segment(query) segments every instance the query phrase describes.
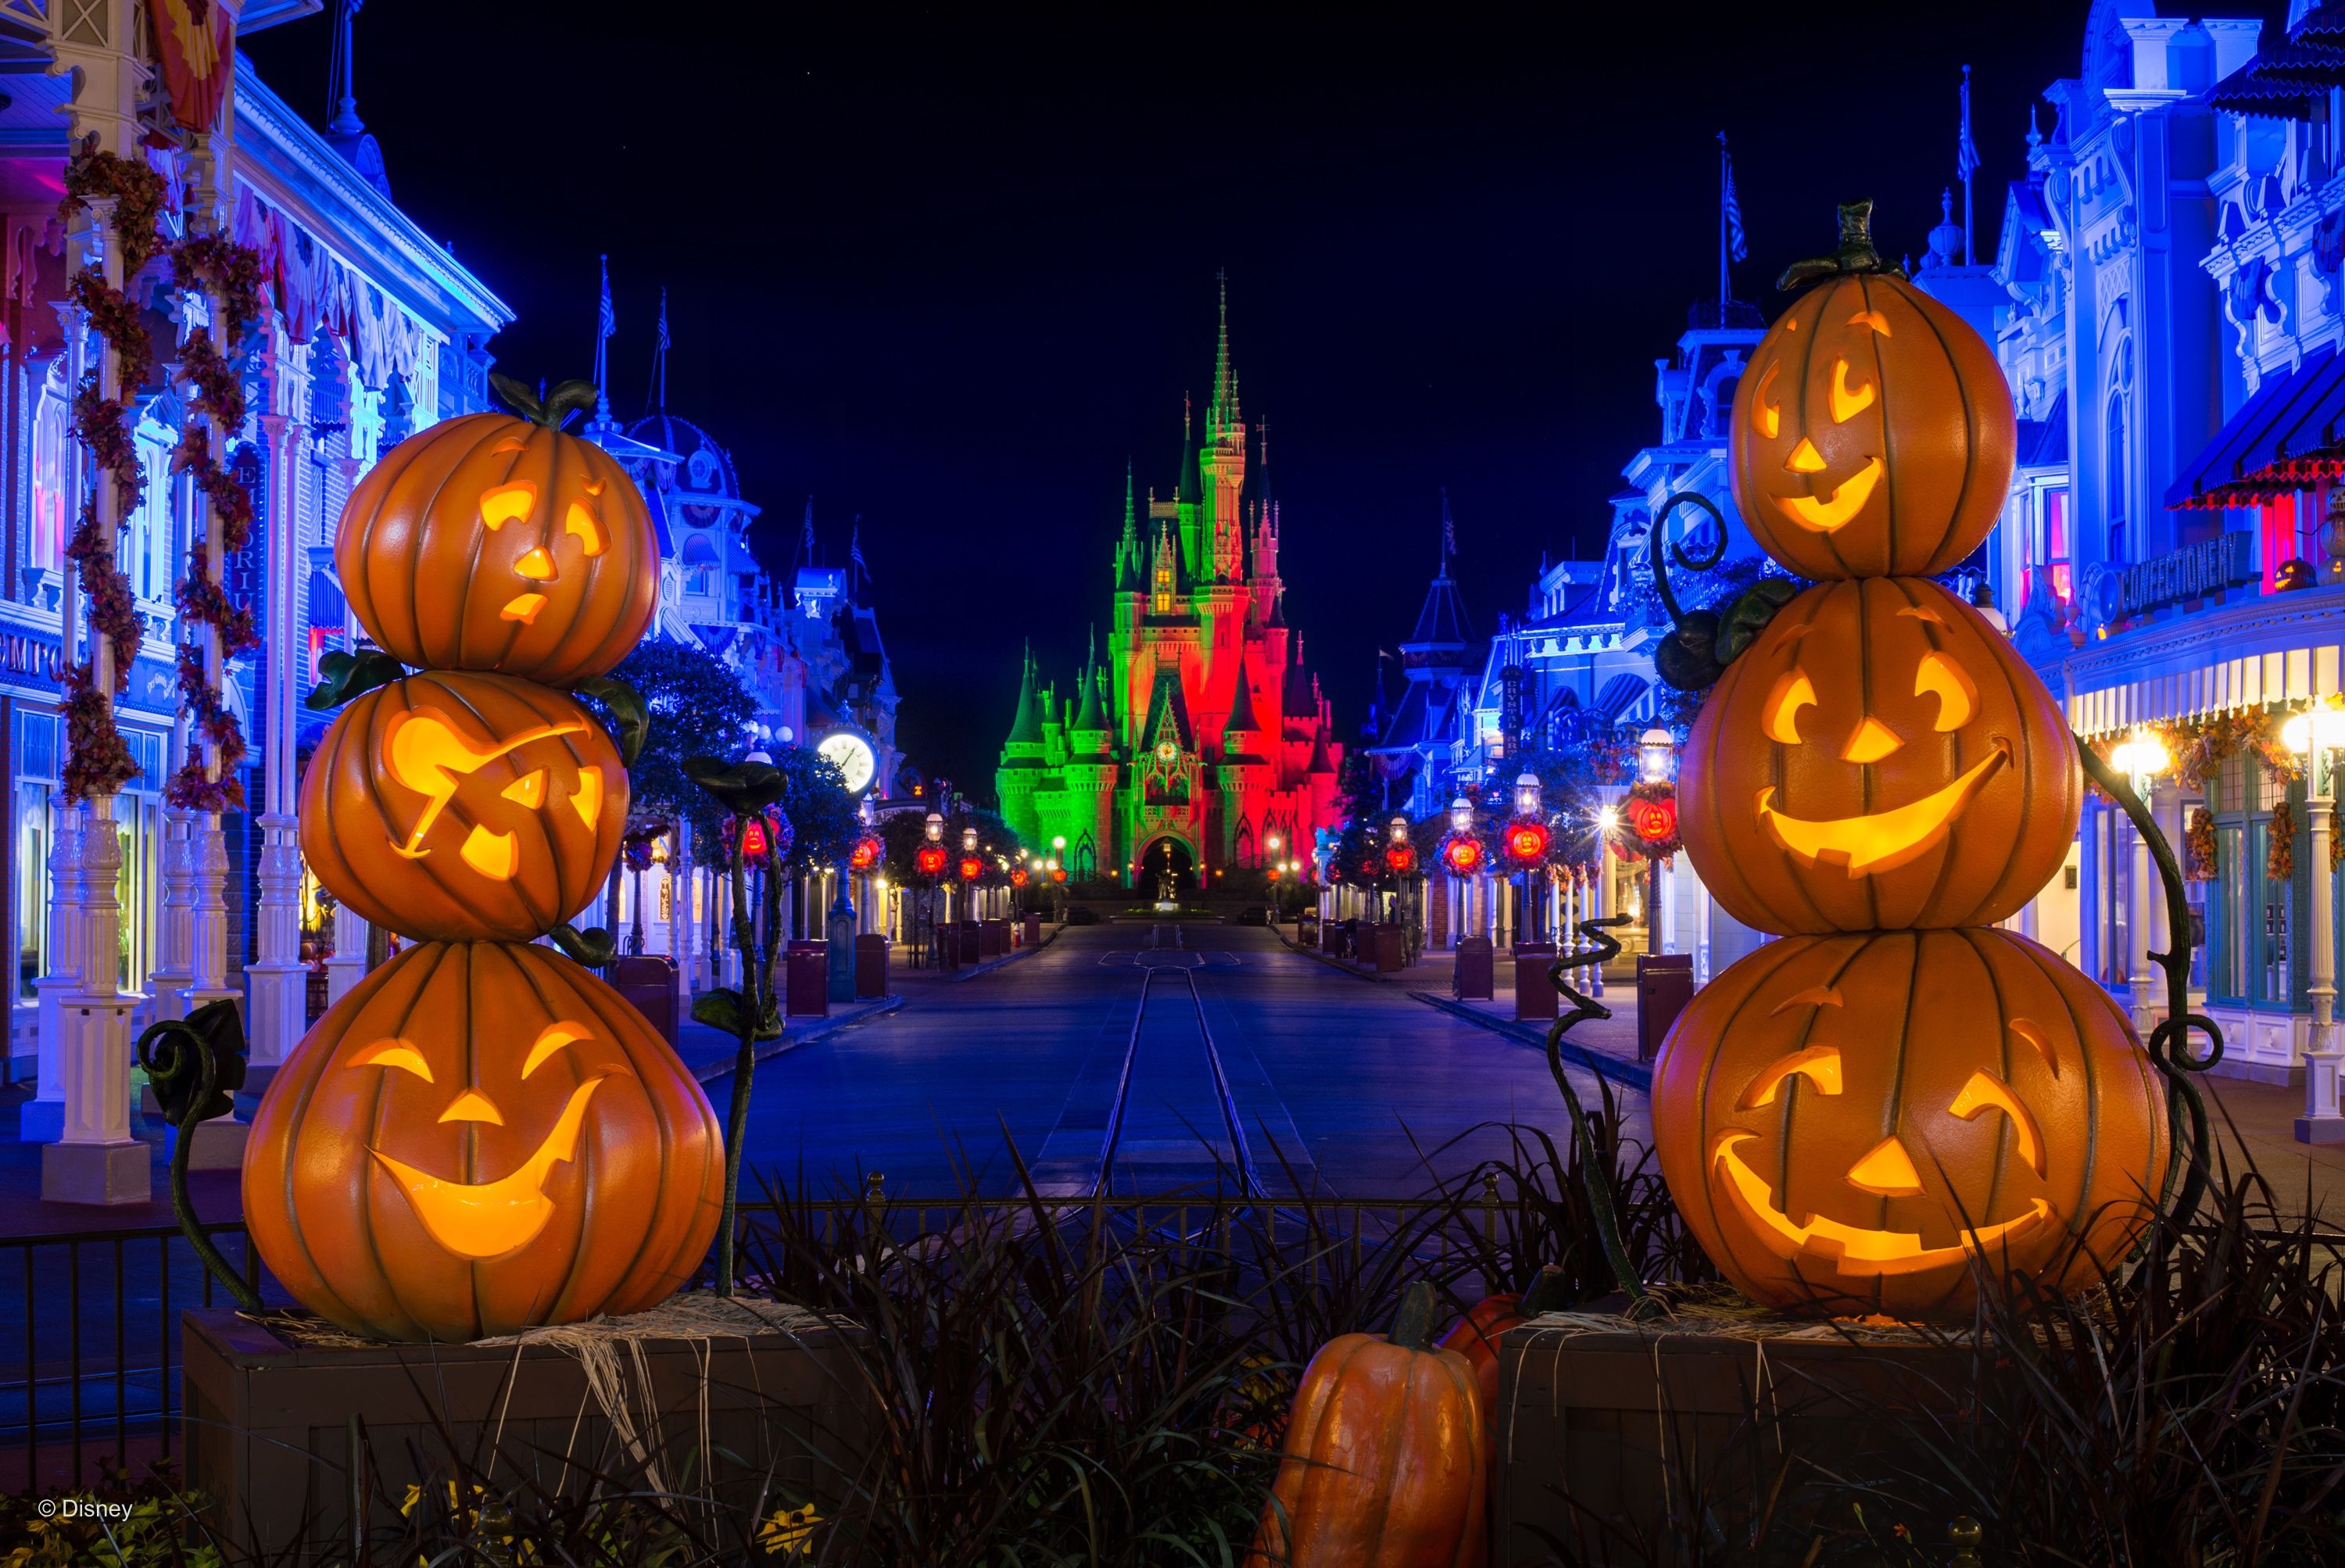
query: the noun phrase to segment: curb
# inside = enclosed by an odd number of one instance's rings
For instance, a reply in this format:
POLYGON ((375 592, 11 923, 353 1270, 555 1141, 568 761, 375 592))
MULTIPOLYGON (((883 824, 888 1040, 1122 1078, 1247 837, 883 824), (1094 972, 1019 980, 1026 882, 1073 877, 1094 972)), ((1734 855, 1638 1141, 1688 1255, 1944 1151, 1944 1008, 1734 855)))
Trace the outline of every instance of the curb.
POLYGON ((1289 952, 1310 958, 1341 972, 1367 983, 1386 983, 1386 976, 1373 970, 1363 970, 1345 961, 1289 940, 1282 932, 1273 928, 1277 939, 1289 952))
MULTIPOLYGON (((1494 1018, 1460 1002, 1428 992, 1413 991, 1410 997, 1497 1033, 1533 1046, 1544 1053, 1547 1047, 1547 1033, 1527 1023, 1494 1018)), ((1567 1062, 1576 1057, 1586 1069, 1624 1086, 1650 1093, 1652 1078, 1652 1066, 1574 1044, 1567 1037, 1560 1044, 1567 1062)))
MULTIPOLYGON (((906 999, 898 993, 879 999, 873 1006, 848 1016, 828 1018, 809 1025, 804 1032, 761 1044, 754 1051, 753 1064, 758 1064, 853 1026, 892 1013, 903 1007, 906 999)), ((704 1084, 731 1076, 736 1068, 731 1061, 721 1061, 693 1071, 695 1080, 704 1084)))
POLYGON ((992 972, 1007 965, 1045 951, 1059 939, 1060 932, 1054 932, 1038 943, 1020 947, 1010 952, 957 972, 946 979, 948 983, 959 983, 992 972))

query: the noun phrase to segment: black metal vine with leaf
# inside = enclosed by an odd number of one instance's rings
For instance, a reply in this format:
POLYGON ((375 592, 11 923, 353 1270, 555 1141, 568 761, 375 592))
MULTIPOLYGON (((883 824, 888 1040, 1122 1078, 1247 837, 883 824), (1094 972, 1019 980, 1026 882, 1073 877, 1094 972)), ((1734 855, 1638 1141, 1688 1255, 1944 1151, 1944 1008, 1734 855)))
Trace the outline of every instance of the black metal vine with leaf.
POLYGON ((1709 609, 1684 609, 1670 580, 1668 560, 1673 557, 1680 570, 1700 574, 1717 568, 1727 552, 1728 524, 1719 506, 1695 491, 1671 494, 1653 519, 1647 542, 1656 594, 1671 623, 1671 631, 1654 647, 1655 672, 1669 685, 1681 691, 1700 692, 1715 685, 1726 667, 1747 649, 1771 619, 1798 592, 1798 585, 1787 577, 1762 575, 1735 597, 1723 613, 1709 609), (1669 518, 1681 505, 1692 505, 1708 514, 1716 527, 1716 545, 1705 555, 1689 555, 1681 542, 1667 539, 1669 518))
MULTIPOLYGON (((2168 840, 2127 779, 2080 738, 2074 738, 2085 772, 2123 809, 2141 836, 2157 869, 2166 899, 2169 936, 2168 950, 2147 954, 2166 974, 2168 1016, 2153 1029, 2146 1047, 2153 1065, 2168 1084, 2167 1113, 2171 1146, 2182 1148, 2182 1120, 2188 1120, 2188 1164, 2181 1194, 2165 1211, 2169 1218, 2187 1221, 2196 1211, 2208 1185, 2211 1168, 2208 1119, 2204 1099, 2188 1074, 2207 1072, 2220 1061, 2225 1047, 2220 1028, 2209 1016, 2188 1010, 2190 912, 2184 877, 2168 840), (2203 1057, 2192 1054, 2188 1038, 2193 1028, 2204 1033, 2210 1044, 2203 1057)), ((2169 1161, 2162 1202, 2173 1196, 2175 1167, 2169 1161)))
MULTIPOLYGON (((1622 1238, 1606 1168, 1589 1117, 1566 1073, 1563 1058, 1566 1033, 1582 1022, 1612 1018, 1612 1010, 1576 989, 1569 982, 1568 971, 1593 963, 1599 965, 1618 957, 1623 949, 1607 929, 1627 923, 1629 915, 1618 914, 1582 921, 1574 929, 1589 945, 1558 956, 1549 966, 1548 977, 1559 995, 1572 1003, 1547 1031, 1548 1065, 1570 1114, 1598 1240, 1621 1291, 1629 1299, 1628 1317, 1639 1318, 1660 1311, 1622 1238)), ((1576 1046, 1572 1049, 1582 1064, 1593 1070, 1595 1064, 1585 1051, 1576 1046)))
POLYGON ((231 1113, 234 1094, 247 1079, 246 1039, 237 1002, 224 999, 201 1005, 183 1019, 160 1021, 142 1033, 136 1043, 137 1058, 175 1135, 168 1176, 168 1187, 176 1223, 207 1268, 245 1311, 259 1311, 262 1304, 255 1290, 227 1263, 196 1217, 188 1187, 188 1170, 196 1132, 200 1123, 231 1113))
MULTIPOLYGON (((712 989, 694 1000, 692 1019, 733 1035, 737 1042, 725 1144, 726 1172, 723 1210, 718 1235, 717 1291, 730 1296, 735 1288, 737 1196, 756 1044, 781 1037, 785 1025, 772 971, 781 918, 783 879, 778 873, 766 876, 760 921, 748 891, 746 859, 736 845, 728 856, 735 946, 743 957, 741 987, 712 989)), ((787 781, 779 769, 767 762, 729 763, 702 756, 685 760, 684 772, 736 819, 745 820, 770 814, 783 795, 787 781)))

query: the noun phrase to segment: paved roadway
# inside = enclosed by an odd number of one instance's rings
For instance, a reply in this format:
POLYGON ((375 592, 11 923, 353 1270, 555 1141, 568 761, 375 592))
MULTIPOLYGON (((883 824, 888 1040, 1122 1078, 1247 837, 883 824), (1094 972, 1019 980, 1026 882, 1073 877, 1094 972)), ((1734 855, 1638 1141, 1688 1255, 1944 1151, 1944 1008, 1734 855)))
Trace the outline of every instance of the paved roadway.
MULTIPOLYGON (((1521 1120, 1565 1135, 1568 1123, 1541 1053, 1412 1000, 1401 986, 1370 982, 1289 950, 1260 928, 1123 924, 1070 929, 1042 952, 966 983, 920 987, 899 1011, 769 1060, 756 1075, 748 1147, 752 1169, 852 1186, 869 1170, 884 1171, 890 1194, 926 1196, 955 1192, 961 1162, 994 1191, 1015 1183, 1012 1146, 1051 1191, 1095 1191, 1105 1167, 1117 1192, 1212 1183, 1216 1168, 1251 1165, 1266 1190, 1405 1196, 1508 1146, 1500 1124, 1521 1120)), ((1644 1137, 1642 1096, 1632 1096, 1631 1136, 1644 1137)), ((1574 1086, 1593 1097, 1592 1075, 1574 1086)), ((709 1085, 720 1107, 727 1087, 709 1085)))

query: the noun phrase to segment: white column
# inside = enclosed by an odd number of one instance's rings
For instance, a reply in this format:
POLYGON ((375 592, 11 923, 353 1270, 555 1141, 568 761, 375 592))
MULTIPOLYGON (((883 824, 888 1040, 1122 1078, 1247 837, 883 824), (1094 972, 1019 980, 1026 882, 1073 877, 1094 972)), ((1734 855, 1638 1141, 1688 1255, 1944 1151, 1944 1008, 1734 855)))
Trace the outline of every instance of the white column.
POLYGON ((148 976, 154 1020, 183 1018, 186 1009, 184 992, 191 978, 194 881, 193 814, 166 807, 161 815, 160 868, 162 887, 157 963, 148 976))
POLYGON ((2163 902, 2150 896, 2157 875, 2146 837, 2133 829, 2129 819, 2124 819, 2131 837, 2131 870, 2129 878, 2127 959, 2130 1011, 2137 1029, 2146 1033, 2157 1023, 2160 1012, 2157 993, 2160 988, 2147 953, 2155 942, 2153 906, 2163 902))
POLYGON ((1696 908, 1696 925, 1694 974, 1694 983, 1698 986, 1708 983, 1712 969, 1712 916, 1716 902, 1704 889, 1700 889, 1696 908))
MULTIPOLYGON (((46 1201, 89 1204, 144 1203, 151 1196, 150 1153, 129 1132, 130 1055, 129 1014, 137 1000, 119 991, 122 933, 117 885, 122 856, 113 815, 115 796, 93 796, 83 804, 85 827, 79 860, 78 989, 59 997, 63 1128, 58 1141, 42 1145, 42 1196, 46 1201)), ((113 200, 97 199, 89 204, 106 280, 118 290, 124 283, 121 247, 112 224, 113 200)), ((96 689, 110 711, 117 673, 112 638, 93 635, 88 656, 96 689)), ((122 520, 122 495, 109 475, 94 489, 95 520, 101 537, 113 541, 122 520)), ((97 390, 103 399, 120 396, 118 353, 110 342, 99 350, 97 390)))
POLYGON ((261 834, 254 956, 246 968, 249 991, 247 1015, 250 1063, 264 1083, 297 1044, 305 1027, 305 970, 299 959, 299 899, 301 868, 293 809, 293 738, 296 668, 295 605, 299 586, 298 481, 303 428, 299 422, 281 414, 265 414, 259 420, 271 453, 269 502, 267 507, 267 578, 262 705, 266 714, 262 810, 254 820, 261 834))
POLYGON ((2345 1115, 2340 1107, 2340 1074, 2345 1060, 2338 1046, 2334 1008, 2336 999, 2334 880, 2330 865, 2334 782, 2330 754, 2316 740, 2310 759, 2308 808, 2311 897, 2308 995, 2313 1010, 2305 1054, 2307 1099, 2306 1114, 2294 1125, 2299 1142, 2323 1144, 2345 1143, 2345 1115))
POLYGON ((325 961, 327 978, 327 1001, 330 1008, 357 985, 367 972, 367 950, 370 930, 369 922, 345 904, 338 904, 332 917, 333 952, 325 961))

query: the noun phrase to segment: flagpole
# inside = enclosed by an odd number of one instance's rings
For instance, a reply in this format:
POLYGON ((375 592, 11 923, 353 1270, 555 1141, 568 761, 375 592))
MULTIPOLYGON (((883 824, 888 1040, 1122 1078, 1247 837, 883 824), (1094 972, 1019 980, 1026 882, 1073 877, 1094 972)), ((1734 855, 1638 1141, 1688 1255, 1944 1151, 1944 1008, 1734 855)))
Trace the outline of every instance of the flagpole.
POLYGON ((1973 186, 1975 158, 1971 129, 1970 65, 1963 66, 1963 81, 1961 89, 1962 146, 1967 155, 1963 158, 1964 262, 1966 267, 1974 265, 1973 186))
POLYGON ((1729 242, 1726 202, 1730 164, 1726 134, 1721 130, 1718 135, 1721 168, 1719 215, 1719 270, 1720 323, 1722 329, 1726 321, 1728 305, 1731 300, 1731 280, 1729 269, 1729 242))

